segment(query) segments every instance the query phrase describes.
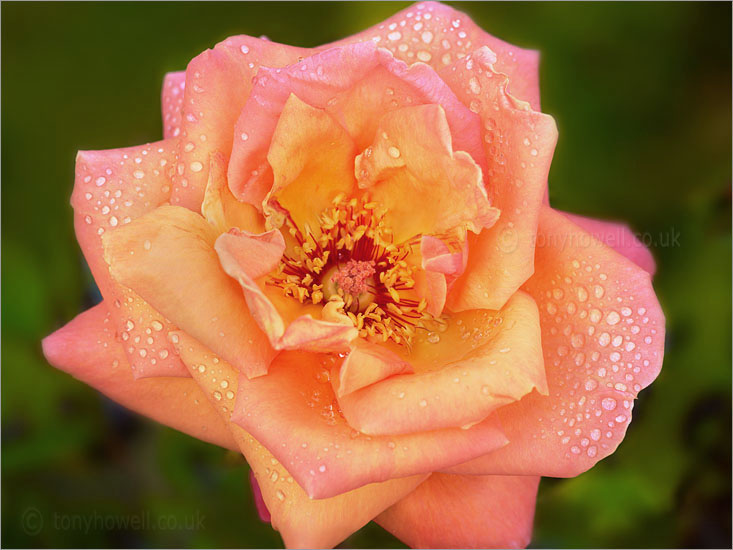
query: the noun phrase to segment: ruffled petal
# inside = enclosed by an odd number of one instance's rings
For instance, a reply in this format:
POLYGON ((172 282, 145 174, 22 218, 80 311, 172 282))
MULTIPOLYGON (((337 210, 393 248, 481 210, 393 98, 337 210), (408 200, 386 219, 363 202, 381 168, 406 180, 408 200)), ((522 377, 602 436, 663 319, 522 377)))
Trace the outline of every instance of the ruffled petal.
POLYGON ((163 124, 163 134, 164 138, 168 138, 179 137, 181 130, 181 113, 183 105, 183 101, 185 85, 185 71, 166 73, 164 80, 161 97, 162 114, 163 124))
POLYGON ((538 215, 546 187, 547 177, 557 137, 555 122, 550 116, 531 110, 530 105, 517 99, 508 93, 509 79, 497 71, 498 61, 494 52, 484 47, 441 71, 441 75, 458 97, 480 116, 483 123, 483 138, 487 161, 485 176, 486 189, 492 204, 501 210, 501 216, 497 224, 477 237, 471 236, 469 243, 471 251, 465 273, 455 284, 448 297, 448 307, 455 311, 470 309, 498 309, 534 272, 534 249, 538 215))
POLYGON ((243 291, 249 310, 259 326, 266 334, 273 348, 277 350, 290 349, 297 349, 321 352, 338 352, 347 350, 349 342, 359 335, 353 324, 342 324, 312 318, 310 314, 301 314, 287 323, 255 279, 265 276, 276 267, 285 249, 285 243, 280 231, 274 230, 256 235, 233 230, 219 236, 216 241, 215 248, 224 271, 239 283, 243 291))
POLYGON ((651 383, 661 371, 664 343, 664 317, 653 290, 649 274, 621 255, 591 237, 561 214, 544 206, 540 218, 536 263, 537 271, 524 287, 535 299, 539 308, 549 395, 530 394, 519 402, 500 409, 497 413, 510 439, 510 445, 475 461, 450 470, 457 473, 543 475, 569 477, 580 474, 614 451, 623 438, 631 418, 633 403, 639 391, 651 383))
POLYGON ((184 99, 181 126, 181 136, 170 202, 199 212, 208 179, 210 153, 218 151, 228 157, 232 149, 233 129, 241 110, 249 95, 252 85, 252 79, 261 64, 270 67, 283 67, 308 54, 310 50, 288 46, 248 36, 233 36, 205 51, 191 61, 186 69, 184 99))
POLYGON ((170 172, 175 156, 176 140, 167 140, 160 142, 141 146, 103 151, 82 151, 77 154, 75 183, 71 201, 73 207, 76 236, 100 291, 109 304, 114 322, 121 335, 129 363, 136 378, 152 376, 188 376, 187 370, 173 353, 166 336, 169 330, 178 329, 133 291, 113 281, 103 257, 101 236, 116 230, 167 201, 170 194, 170 172))
POLYGON ((214 229, 201 216, 181 207, 163 206, 104 237, 105 256, 112 275, 119 282, 129 287, 179 327, 206 345, 250 376, 264 375, 275 352, 251 315, 238 285, 221 268, 213 246, 217 235, 214 229))
POLYGON ((656 263, 649 249, 637 239, 627 224, 594 219, 570 213, 562 212, 568 219, 598 240, 626 257, 653 276, 656 270, 656 263))
POLYGON ((237 447, 228 429, 197 384, 190 378, 159 377, 134 380, 122 346, 115 336, 116 330, 105 301, 79 315, 72 321, 43 340, 43 351, 49 363, 98 390, 110 398, 130 409, 202 440, 233 449, 237 447))
MULTIPOLYGON (((546 385, 540 338, 539 316, 533 299, 522 292, 517 292, 500 312, 475 312, 472 317, 450 319, 446 330, 439 334, 439 342, 420 345, 442 347, 448 354, 461 354, 433 369, 415 367, 417 374, 395 376, 339 398, 339 404, 348 423, 364 433, 377 435, 410 433, 414 432, 472 425, 482 420, 497 408, 520 399, 534 389, 546 392, 546 385)), ((422 350, 415 349, 413 353, 416 360, 422 350)))
MULTIPOLYGON (((376 483, 327 499, 312 500, 296 482, 286 468, 269 452, 250 435, 237 425, 229 423, 230 429, 251 467, 258 484, 265 505, 270 514, 273 527, 280 531, 287 548, 331 548, 367 523, 381 512, 408 494, 428 476, 422 475, 390 480, 382 483, 376 483)), ((232 366, 221 360, 189 336, 182 333, 178 335, 177 346, 183 360, 190 369, 191 373, 224 419, 228 420, 238 391, 237 372, 232 366)))
POLYGON ((341 415, 329 379, 329 371, 337 366, 335 356, 290 352, 283 352, 273 361, 267 376, 251 379, 240 377, 236 403, 232 421, 250 433, 280 461, 312 498, 327 498, 375 482, 429 472, 465 461, 463 457, 474 456, 497 448, 506 442, 492 417, 468 429, 449 429, 397 436, 366 436, 353 429, 341 415))
POLYGON ((373 140, 379 119, 384 113, 410 105, 439 104, 445 111, 456 149, 466 151, 481 162, 484 154, 480 143, 480 122, 477 116, 458 100, 455 95, 430 67, 420 64, 409 66, 393 57, 387 50, 378 49, 371 41, 335 48, 307 57, 298 63, 280 70, 262 67, 259 71, 250 97, 242 112, 235 130, 235 140, 229 167, 229 185, 236 197, 259 206, 272 184, 272 172, 266 158, 274 131, 286 102, 291 94, 313 107, 325 110, 345 128, 359 147, 365 147, 373 140))
POLYGON ((359 340, 353 344, 352 349, 339 368, 338 383, 335 387, 336 394, 338 398, 380 381, 393 375, 413 372, 412 366, 406 361, 385 347, 363 340, 359 340))
POLYGON ((417 235, 444 233, 459 228, 470 230, 476 233, 493 225, 499 216, 498 210, 491 207, 483 183, 481 170, 468 153, 453 150, 451 135, 444 110, 438 104, 413 107, 406 107, 386 114, 381 118, 374 143, 356 158, 355 167, 359 187, 367 190, 372 200, 386 208, 385 223, 393 231, 395 242, 405 242, 417 235), (415 209, 415 196, 420 196, 420 207, 415 209))
POLYGON ((285 103, 275 129, 267 156, 267 160, 273 171, 273 185, 265 200, 265 213, 278 215, 278 208, 284 208, 298 228, 318 228, 321 212, 332 205, 333 198, 341 194, 351 195, 355 188, 355 178, 353 172, 354 158, 356 154, 355 145, 344 129, 326 111, 310 106, 291 94, 285 103))
POLYGON ((464 476, 440 474, 435 474, 402 500, 377 517, 375 521, 412 548, 525 548, 531 540, 537 490, 540 478, 536 476, 464 476))
POLYGON ((533 109, 540 110, 539 71, 539 52, 516 47, 490 35, 473 22, 467 15, 447 5, 436 2, 420 2, 406 8, 374 27, 330 45, 334 46, 368 39, 392 52, 396 58, 408 63, 423 62, 437 70, 449 65, 478 48, 486 45, 497 54, 496 69, 510 77, 512 95, 530 103, 533 109))

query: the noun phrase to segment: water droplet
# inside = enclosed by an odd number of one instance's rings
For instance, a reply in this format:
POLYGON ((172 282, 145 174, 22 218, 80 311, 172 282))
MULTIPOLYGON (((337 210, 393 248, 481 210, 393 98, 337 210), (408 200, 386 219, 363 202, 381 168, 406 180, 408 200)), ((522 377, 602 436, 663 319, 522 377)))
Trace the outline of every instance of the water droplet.
POLYGON ((472 77, 469 81, 469 87, 471 92, 475 94, 479 94, 481 91, 481 87, 478 81, 475 77, 472 77))
POLYGON ((617 405, 616 399, 608 397, 602 400, 601 404, 604 409, 610 411, 615 409, 617 405))

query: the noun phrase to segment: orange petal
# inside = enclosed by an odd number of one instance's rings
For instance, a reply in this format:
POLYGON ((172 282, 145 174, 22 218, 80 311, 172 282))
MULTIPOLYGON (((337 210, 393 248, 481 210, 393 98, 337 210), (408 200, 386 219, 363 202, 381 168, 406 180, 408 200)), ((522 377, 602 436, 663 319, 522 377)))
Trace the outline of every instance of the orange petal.
POLYGON ((334 198, 340 194, 350 195, 355 188, 353 165, 356 150, 353 142, 342 127, 325 111, 312 107, 291 94, 285 103, 273 135, 267 158, 273 172, 273 186, 265 201, 275 201, 288 211, 292 219, 299 228, 318 228, 320 224, 319 217, 323 210, 331 206, 334 198))
POLYGON ((287 349, 299 349, 323 352, 348 350, 348 343, 358 336, 358 332, 352 324, 345 325, 312 318, 309 314, 301 314, 286 325, 281 315, 255 279, 266 275, 276 267, 285 249, 285 243, 280 231, 274 230, 258 235, 233 230, 219 236, 216 241, 215 248, 224 271, 241 285, 250 312, 258 324, 268 337, 273 348, 278 350, 287 349))
POLYGON ((275 352, 249 312, 243 296, 237 284, 220 267, 218 257, 213 247, 217 232, 201 216, 181 207, 163 206, 104 237, 105 254, 112 276, 121 283, 128 286, 179 327, 227 359, 249 376, 264 375, 275 352))
POLYGON ((161 98, 163 125, 163 134, 164 138, 179 137, 181 130, 181 113, 183 105, 183 101, 185 85, 185 71, 171 72, 165 75, 162 91, 161 98))
POLYGON ((382 116, 374 143, 357 157, 355 166, 359 187, 368 189, 373 201, 386 207, 385 224, 393 230, 396 242, 404 242, 417 235, 446 232, 459 227, 478 233, 483 228, 493 226, 500 213, 491 206, 483 186, 481 170, 467 152, 453 152, 451 134, 443 108, 438 105, 424 105, 415 107, 405 107, 382 116), (418 195, 421 199, 420 208, 416 210, 414 201, 409 199, 418 195))
POLYGON ((220 152, 211 153, 210 162, 209 178, 201 207, 201 213, 214 228, 220 233, 224 233, 234 228, 253 233, 260 233, 264 231, 264 219, 254 206, 235 199, 229 190, 226 177, 227 165, 226 157, 220 152))
POLYGON ((468 152, 482 163, 484 154, 480 142, 480 122, 477 116, 458 100, 455 95, 430 67, 420 64, 408 66, 370 41, 331 49, 304 59, 298 63, 280 70, 262 67, 259 72, 249 99, 242 112, 235 130, 236 137, 229 166, 229 184, 236 197, 259 206, 272 184, 272 173, 266 158, 274 131, 288 97, 292 94, 311 106, 325 110, 341 123, 361 149, 373 140, 379 118, 385 113, 409 105, 438 104, 444 108, 456 148, 468 152))
POLYGON ((540 218, 536 264, 537 272, 524 287, 536 300, 541 313, 542 341, 550 395, 530 394, 519 402, 500 409, 498 413, 511 441, 508 446, 469 464, 453 469, 457 473, 544 475, 566 477, 578 475, 614 451, 624 437, 637 393, 655 379, 661 369, 664 341, 664 318, 651 284, 649 274, 624 257, 591 237, 561 214, 544 206, 540 218))
POLYGON ((656 263, 649 249, 637 239, 627 224, 600 220, 563 212, 568 219, 598 240, 626 257, 653 276, 656 270, 656 263))
POLYGON ((434 474, 411 493, 374 520, 412 548, 525 548, 531 540, 537 490, 540 478, 536 476, 464 476, 440 474, 434 474))
MULTIPOLYGON (((462 353, 457 358, 441 364, 437 370, 416 369, 416 374, 395 376, 340 398, 339 403, 349 424, 364 433, 381 435, 406 433, 471 425, 482 420, 498 407, 518 400, 536 388, 541 391, 547 391, 541 351, 539 317, 534 301, 526 294, 518 291, 500 312, 477 312, 471 320, 450 319, 448 329, 439 336, 441 342, 422 344, 442 348, 452 354, 462 353)), ((421 351, 413 349, 413 356, 421 351)))
POLYGON ((478 113, 483 123, 483 140, 486 152, 487 165, 484 173, 487 191, 492 204, 501 210, 501 216, 497 224, 477 237, 470 236, 469 243, 471 251, 465 273, 455 284, 448 296, 448 307, 455 311, 470 309, 499 309, 504 303, 527 279, 534 272, 534 248, 538 214, 546 186, 547 176, 557 137, 555 123, 551 117, 531 110, 529 105, 508 94, 509 79, 496 71, 498 62, 494 53, 483 47, 442 71, 441 75, 460 99, 478 113))
POLYGON ((390 437, 384 436, 368 437, 353 429, 341 415, 329 379, 329 371, 337 365, 335 356, 283 351, 274 361, 267 376, 251 379, 240 377, 238 394, 232 421, 248 431, 280 461, 312 498, 327 498, 375 482, 429 472, 465 461, 463 457, 474 456, 497 448, 506 442, 492 417, 468 429, 450 429, 390 437))
MULTIPOLYGON (((254 472, 275 529, 279 530, 288 548, 331 548, 367 523, 378 514, 411 492, 426 476, 420 475, 367 485, 358 489, 327 499, 312 500, 294 480, 292 476, 282 464, 250 435, 237 425, 228 423, 233 435, 254 472)), ((191 373, 222 417, 228 422, 238 390, 238 373, 232 366, 221 360, 192 338, 180 332, 177 346, 181 356, 191 373)))
POLYGON ((181 137, 170 203, 199 211, 208 179, 210 153, 218 151, 228 157, 231 151, 234 126, 251 90, 253 77, 260 66, 281 67, 294 62, 300 57, 307 55, 310 50, 288 46, 247 36, 234 36, 201 53, 190 62, 186 70, 184 98, 181 127, 181 137))
POLYGON ((91 386, 128 408, 205 441, 233 449, 237 447, 226 426, 193 379, 164 377, 134 380, 122 347, 115 337, 115 328, 105 302, 94 307, 81 314, 65 326, 43 340, 43 351, 49 363, 91 386))
POLYGON ((364 340, 358 340, 352 347, 351 351, 341 365, 339 371, 336 393, 339 398, 347 394, 380 381, 392 375, 413 372, 411 365, 400 357, 383 346, 373 344, 364 340))
POLYGON ((408 63, 423 62, 437 70, 450 65, 456 60, 483 46, 487 46, 497 54, 496 68, 499 72, 509 75, 512 94, 531 104, 533 109, 539 110, 539 52, 516 47, 490 35, 473 22, 467 15, 447 5, 436 2, 421 2, 409 6, 378 25, 325 47, 335 46, 356 41, 369 40, 376 42, 379 47, 388 49, 396 58, 408 63))
POLYGON ((135 147, 102 151, 82 151, 77 154, 75 185, 71 200, 74 211, 76 236, 96 282, 103 296, 111 306, 111 315, 122 337, 127 357, 136 378, 151 376, 188 376, 187 371, 174 354, 166 336, 169 330, 178 329, 135 293, 113 281, 103 257, 101 236, 116 230, 167 201, 170 193, 170 171, 175 155, 175 140, 166 140, 161 142, 135 147))

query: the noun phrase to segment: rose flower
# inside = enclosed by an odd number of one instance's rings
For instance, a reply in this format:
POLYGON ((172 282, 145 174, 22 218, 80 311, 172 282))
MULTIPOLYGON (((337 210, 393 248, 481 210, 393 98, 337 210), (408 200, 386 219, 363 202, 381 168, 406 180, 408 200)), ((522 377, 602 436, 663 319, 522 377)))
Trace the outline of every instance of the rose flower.
POLYGON ((519 547, 529 543, 539 476, 574 477, 614 451, 625 435, 637 393, 658 375, 663 356, 664 320, 650 282, 655 262, 625 226, 563 214, 547 204, 547 178, 557 134, 553 119, 539 111, 538 55, 489 36, 464 15, 438 3, 421 3, 358 35, 315 49, 296 48, 246 36, 232 37, 192 59, 185 72, 167 74, 163 89, 164 140, 144 146, 78 153, 73 201, 76 235, 104 300, 43 341, 47 360, 129 408, 202 439, 243 453, 253 470, 262 507, 289 547, 331 547, 373 519, 412 547, 519 547))

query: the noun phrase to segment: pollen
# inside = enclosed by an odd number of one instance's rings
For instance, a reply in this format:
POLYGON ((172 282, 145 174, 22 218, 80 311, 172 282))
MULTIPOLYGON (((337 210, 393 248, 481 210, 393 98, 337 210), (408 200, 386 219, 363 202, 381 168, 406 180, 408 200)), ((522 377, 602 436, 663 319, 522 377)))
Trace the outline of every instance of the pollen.
POLYGON ((344 291, 344 293, 354 296, 358 296, 369 291, 368 281, 376 272, 373 261, 351 260, 343 266, 338 268, 331 277, 331 281, 344 291))
POLYGON ((353 323, 361 337, 385 342, 389 340, 409 346, 416 331, 432 318, 426 311, 426 302, 418 296, 415 290, 414 272, 416 268, 407 261, 418 241, 394 243, 392 232, 384 223, 384 208, 364 197, 348 199, 339 195, 319 217, 319 227, 305 231, 296 225, 287 213, 283 217, 283 227, 295 242, 289 247, 268 284, 281 288, 284 294, 302 303, 329 305, 329 314, 335 310, 353 323))

